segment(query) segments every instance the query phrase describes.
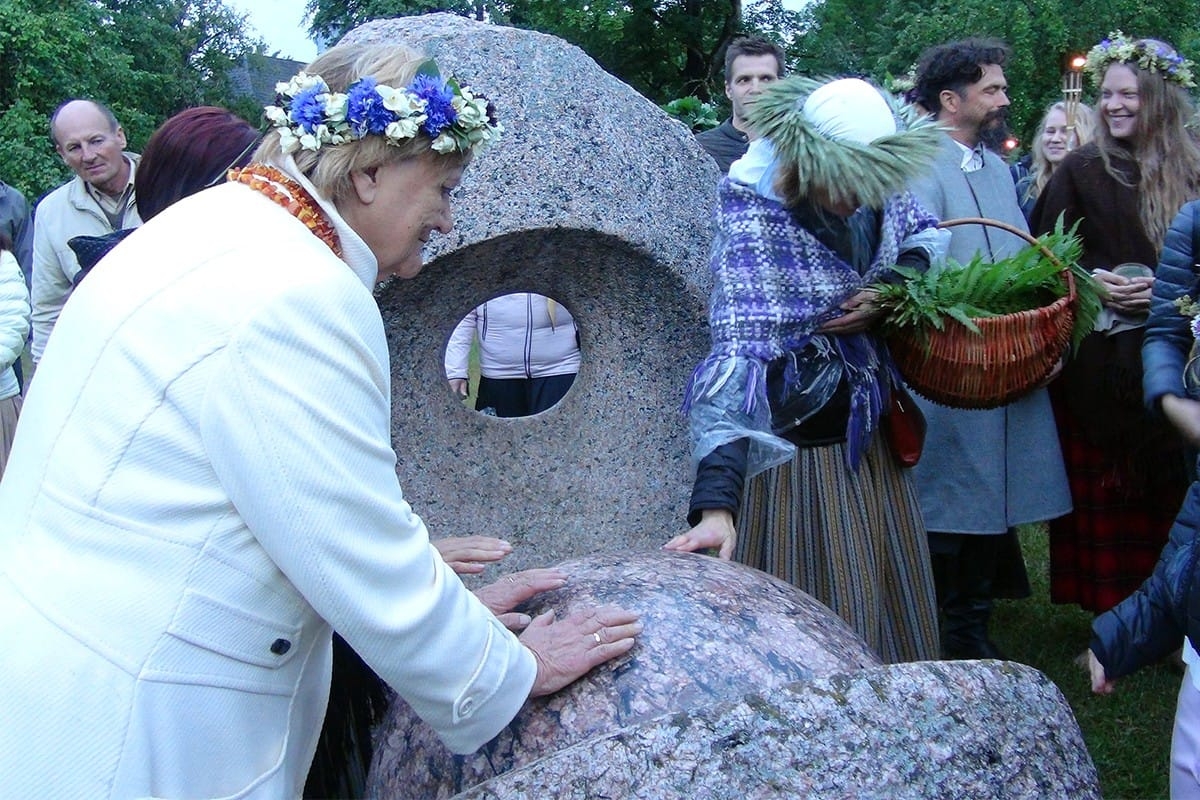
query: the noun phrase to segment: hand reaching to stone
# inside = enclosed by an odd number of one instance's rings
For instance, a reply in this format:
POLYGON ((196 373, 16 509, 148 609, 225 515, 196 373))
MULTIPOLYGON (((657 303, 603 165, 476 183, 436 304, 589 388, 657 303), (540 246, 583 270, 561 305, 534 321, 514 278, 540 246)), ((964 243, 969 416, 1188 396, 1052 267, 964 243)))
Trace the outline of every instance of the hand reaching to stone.
POLYGON ((1092 686, 1092 691, 1097 694, 1107 695, 1112 693, 1115 687, 1115 681, 1108 679, 1103 666, 1098 660, 1094 652, 1089 649, 1088 654, 1088 665, 1092 686))
POLYGON ((712 548, 719 548, 718 557, 723 560, 731 560, 737 536, 731 511, 723 509, 704 509, 702 513, 701 521, 687 532, 672 539, 664 545, 663 549, 674 551, 687 552, 712 548))
POLYGON ((643 627, 636 614, 613 606, 578 612, 557 621, 552 610, 534 619, 520 637, 520 642, 532 651, 537 661, 537 674, 529 697, 544 696, 558 691, 584 675, 596 666, 626 653, 635 645, 635 637, 642 632, 643 627))
POLYGON ((508 542, 494 537, 474 535, 462 537, 449 537, 431 542, 441 555, 442 559, 459 575, 482 573, 487 565, 501 560, 512 552, 512 547, 508 542))
POLYGON ((510 630, 519 631, 531 624, 531 618, 525 614, 510 612, 514 607, 542 592, 560 588, 566 584, 568 575, 556 569, 532 569, 507 575, 494 582, 475 591, 476 596, 510 630))

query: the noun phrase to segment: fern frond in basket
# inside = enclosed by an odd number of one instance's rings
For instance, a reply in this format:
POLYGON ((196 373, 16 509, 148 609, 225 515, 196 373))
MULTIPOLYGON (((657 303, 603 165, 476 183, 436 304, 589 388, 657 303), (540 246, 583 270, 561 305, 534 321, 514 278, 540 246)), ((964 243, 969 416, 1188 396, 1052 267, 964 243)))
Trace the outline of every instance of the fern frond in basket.
POLYGON ((1044 307, 1069 293, 1063 266, 1074 276, 1077 304, 1072 336, 1073 350, 1092 331, 1101 308, 1099 288, 1089 273, 1077 264, 1082 248, 1074 228, 1064 232, 1061 217, 1054 231, 1038 238, 1039 245, 1029 245, 1011 256, 989 263, 979 255, 963 266, 950 260, 922 272, 904 267, 895 268, 903 280, 893 283, 878 283, 872 286, 878 293, 877 302, 888 311, 881 326, 884 336, 908 329, 943 330, 948 319, 976 333, 980 332, 974 320, 1044 307))

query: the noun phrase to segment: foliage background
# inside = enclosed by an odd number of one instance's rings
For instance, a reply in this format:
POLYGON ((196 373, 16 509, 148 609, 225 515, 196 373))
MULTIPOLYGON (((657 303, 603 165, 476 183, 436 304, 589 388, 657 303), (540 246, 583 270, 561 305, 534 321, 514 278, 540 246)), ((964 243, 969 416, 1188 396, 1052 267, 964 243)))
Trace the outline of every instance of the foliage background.
MULTIPOLYGON (((1061 97, 1061 75, 1070 55, 1082 54, 1116 28, 1132 36, 1160 38, 1175 45, 1185 56, 1200 57, 1200 2, 1193 0, 924 0, 826 0, 808 5, 801 14, 803 35, 794 39, 788 52, 796 69, 813 74, 851 72, 878 79, 909 74, 923 48, 968 35, 994 36, 1010 44, 1014 54, 1005 71, 1012 101, 1009 124, 1022 141, 1029 141, 1046 105, 1061 97)), ((1085 102, 1095 101, 1095 87, 1085 83, 1085 102)))
POLYGON ((0 162, 4 180, 20 189, 30 201, 64 181, 70 174, 54 151, 48 129, 48 116, 62 101, 74 97, 92 97, 108 103, 126 131, 130 147, 137 151, 158 124, 184 108, 205 104, 224 105, 254 121, 259 111, 230 95, 229 70, 245 55, 262 44, 245 36, 245 18, 217 0, 0 0, 0 162))
MULTIPOLYGON (((719 118, 729 113, 723 90, 723 48, 738 33, 759 33, 782 43, 791 69, 817 75, 862 75, 880 82, 908 73, 920 52, 929 45, 970 35, 993 35, 1007 40, 1015 52, 1007 71, 1013 103, 1010 123, 1022 141, 1028 141, 1044 106, 1059 96, 1062 66, 1069 54, 1084 51, 1115 27, 1134 35, 1159 37, 1176 44, 1185 55, 1200 55, 1200 0, 788 0, 315 0, 306 0, 311 34, 319 41, 335 41, 345 32, 369 19, 442 11, 556 35, 580 47, 603 67, 658 104, 691 96, 716 106, 719 118)), ((0 0, 0 176, 34 199, 69 177, 49 142, 46 118, 67 97, 88 96, 108 102, 124 126, 132 149, 138 150, 155 126, 185 107, 208 103, 226 106, 257 123, 261 110, 232 93, 228 70, 249 55, 265 53, 265 44, 246 35, 246 18, 219 0, 0 0)))

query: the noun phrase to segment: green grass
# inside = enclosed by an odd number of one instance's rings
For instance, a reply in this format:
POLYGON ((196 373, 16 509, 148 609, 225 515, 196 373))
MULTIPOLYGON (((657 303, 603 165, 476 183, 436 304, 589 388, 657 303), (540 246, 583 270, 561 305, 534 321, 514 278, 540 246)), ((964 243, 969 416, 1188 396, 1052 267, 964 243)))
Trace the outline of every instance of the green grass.
POLYGON ((1153 665, 1119 681, 1111 696, 1092 695, 1087 671, 1075 664, 1075 658, 1088 647, 1092 615, 1073 605, 1054 605, 1049 602, 1048 536, 1045 526, 1031 526, 1021 529, 1021 541, 1034 595, 1026 600, 998 602, 991 626, 992 637, 1009 659, 1037 667, 1058 685, 1074 712, 1098 772, 1103 796, 1108 800, 1137 800, 1168 797, 1168 773, 1170 741, 1176 699, 1181 678, 1178 669, 1166 663, 1153 665))

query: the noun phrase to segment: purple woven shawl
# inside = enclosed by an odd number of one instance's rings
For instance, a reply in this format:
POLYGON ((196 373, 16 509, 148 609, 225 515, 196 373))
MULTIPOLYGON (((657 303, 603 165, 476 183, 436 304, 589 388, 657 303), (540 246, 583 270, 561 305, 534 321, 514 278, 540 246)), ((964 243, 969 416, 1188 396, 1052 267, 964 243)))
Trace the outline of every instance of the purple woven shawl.
POLYGON ((795 221, 789 209, 743 185, 726 179, 720 184, 716 237, 710 262, 715 281, 708 314, 713 348, 693 373, 685 394, 684 411, 704 395, 718 391, 740 391, 742 410, 752 413, 756 397, 765 397, 765 364, 787 354, 798 352, 815 342, 817 349, 843 361, 851 392, 851 411, 847 429, 850 462, 856 464, 875 430, 882 407, 880 380, 888 359, 876 337, 868 333, 834 336, 818 333, 820 324, 841 314, 838 305, 896 263, 902 241, 912 234, 936 225, 936 221, 908 191, 894 196, 884 206, 878 247, 866 273, 862 275, 795 221), (751 362, 746 385, 732 388, 725 385, 732 358, 751 362))

